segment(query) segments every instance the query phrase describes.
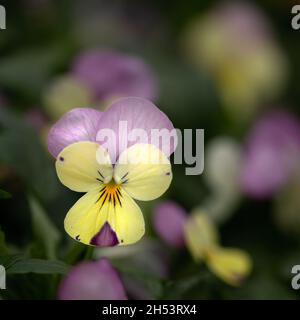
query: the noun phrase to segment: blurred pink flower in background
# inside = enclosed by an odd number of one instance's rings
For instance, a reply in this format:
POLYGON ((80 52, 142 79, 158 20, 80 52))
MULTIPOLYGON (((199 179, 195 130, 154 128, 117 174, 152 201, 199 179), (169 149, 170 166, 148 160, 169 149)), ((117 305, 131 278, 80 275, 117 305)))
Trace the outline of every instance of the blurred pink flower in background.
POLYGON ((241 179, 243 189, 245 193, 253 197, 262 198, 271 196, 280 190, 299 167, 300 159, 300 122, 293 114, 283 111, 274 111, 268 113, 255 124, 248 136, 241 179))
POLYGON ((161 202, 155 207, 153 217, 153 225, 155 230, 160 237, 165 242, 170 246, 179 248, 184 246, 184 235, 183 228, 185 223, 187 219, 187 214, 184 208, 180 206, 180 205, 173 201, 165 201, 161 202))
POLYGON ((117 271, 114 269, 106 258, 103 258, 95 262, 82 262, 76 266, 72 267, 60 284, 58 292, 58 299, 63 300, 127 300, 127 296, 123 284, 117 271))
POLYGON ((79 53, 75 58, 70 70, 65 74, 54 79, 46 88, 43 94, 43 101, 47 112, 51 118, 55 120, 62 116, 66 112, 77 107, 93 107, 100 110, 104 110, 115 100, 124 97, 130 97, 134 96, 152 100, 156 100, 158 90, 154 75, 142 58, 126 55, 122 53, 106 50, 94 49, 79 53))
POLYGON ((166 280, 170 273, 170 265, 171 261, 169 252, 163 247, 159 241, 145 237, 139 242, 129 246, 117 247, 95 248, 94 253, 94 258, 98 259, 102 257, 106 257, 115 264, 122 266, 122 277, 128 296, 132 299, 155 299, 155 295, 153 295, 153 282, 149 279, 162 279, 166 280), (137 277, 132 277, 130 273, 135 273, 137 277))
POLYGON ((157 87, 152 72, 142 59, 137 57, 127 55, 112 51, 106 50, 95 49, 83 52, 76 57, 71 72, 72 74, 87 85, 93 93, 96 99, 103 101, 117 97, 130 96, 136 96, 146 98, 151 100, 155 100, 157 96, 157 87))

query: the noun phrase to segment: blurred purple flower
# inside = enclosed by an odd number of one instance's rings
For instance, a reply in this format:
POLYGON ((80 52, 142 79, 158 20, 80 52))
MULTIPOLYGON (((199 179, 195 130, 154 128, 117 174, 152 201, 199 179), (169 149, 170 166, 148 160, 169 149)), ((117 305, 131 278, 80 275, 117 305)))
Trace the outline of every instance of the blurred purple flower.
MULTIPOLYGON (((48 140, 48 150, 55 158, 61 150, 68 145, 80 141, 97 141, 98 143, 107 142, 107 137, 103 137, 104 141, 97 139, 97 132, 102 129, 112 129, 117 138, 116 145, 108 145, 112 163, 116 161, 119 155, 117 151, 121 152, 137 142, 142 143, 150 143, 151 129, 167 129, 169 132, 174 129, 173 125, 169 118, 153 104, 149 101, 142 98, 132 97, 130 98, 123 98, 116 101, 103 113, 93 109, 83 108, 74 109, 65 114, 49 131, 48 140), (119 130, 119 121, 126 121, 127 127, 127 135, 132 130, 136 128, 145 130, 148 137, 137 137, 137 141, 131 141, 126 145, 119 146, 119 138, 125 138, 126 134, 126 127, 121 128, 121 133, 119 130)), ((163 151, 168 156, 174 152, 176 145, 176 138, 173 142, 165 139, 159 139, 155 145, 163 151), (163 141, 167 145, 162 145, 163 141)))
POLYGON ((157 95, 157 89, 152 72, 149 68, 141 59, 111 51, 94 49, 89 51, 84 52, 77 57, 72 68, 71 72, 82 81, 86 83, 95 95, 96 99, 102 100, 108 100, 115 97, 136 96, 154 100, 157 95))
POLYGON ((187 218, 187 214, 185 210, 180 205, 175 202, 171 201, 165 201, 158 204, 154 210, 153 218, 153 222, 154 228, 161 239, 165 241, 169 245, 173 247, 183 247, 185 243, 184 238, 184 230, 183 228, 187 218))
POLYGON ((95 262, 83 262, 73 267, 62 281, 59 287, 58 294, 58 299, 63 300, 127 300, 127 298, 123 284, 119 276, 118 272, 114 269, 106 258, 103 258, 95 262))
POLYGON ((243 189, 246 193, 253 197, 262 198, 268 197, 279 191, 282 186, 286 183, 296 166, 299 165, 300 153, 300 121, 293 115, 284 111, 273 111, 268 114, 258 121, 252 129, 248 137, 241 180, 243 189))

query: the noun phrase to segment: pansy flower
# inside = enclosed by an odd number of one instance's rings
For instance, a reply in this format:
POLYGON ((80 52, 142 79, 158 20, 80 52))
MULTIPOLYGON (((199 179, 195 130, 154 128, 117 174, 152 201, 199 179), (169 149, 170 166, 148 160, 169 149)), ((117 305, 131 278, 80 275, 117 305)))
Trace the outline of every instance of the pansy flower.
POLYGON ((233 286, 238 286, 247 277, 251 270, 251 260, 248 254, 243 250, 232 248, 225 248, 221 246, 217 229, 205 210, 197 209, 193 211, 191 215, 187 215, 184 209, 176 203, 171 201, 166 201, 159 204, 154 211, 154 227, 159 236, 169 245, 175 247, 180 247, 185 244, 197 262, 204 261, 212 272, 225 282, 233 286), (172 228, 168 227, 171 223, 172 228))
POLYGON ((204 261, 210 270, 225 282, 233 286, 237 286, 241 284, 245 278, 250 273, 252 266, 251 259, 247 253, 243 250, 234 248, 225 248, 221 246, 218 232, 215 226, 209 216, 200 210, 196 210, 188 219, 184 227, 186 243, 194 259, 199 262, 204 261))
POLYGON ((172 141, 168 148, 166 139, 151 141, 150 137, 153 129, 160 130, 166 134, 174 129, 172 124, 165 114, 150 102, 141 98, 124 98, 113 103, 109 109, 102 113, 92 109, 74 109, 62 117, 52 128, 49 133, 48 140, 49 151, 56 157, 56 169, 58 177, 63 184, 74 191, 86 193, 69 211, 65 219, 65 229, 71 237, 85 244, 99 246, 106 246, 125 245, 135 243, 143 236, 145 227, 142 212, 134 200, 148 201, 157 198, 167 190, 172 180, 171 166, 168 157, 175 149, 176 137, 172 141), (135 131, 134 129, 142 129, 144 134, 124 142, 124 137, 135 131), (111 136, 104 136, 98 133, 108 132, 116 137, 118 141, 104 140, 111 136), (126 128, 118 125, 126 121, 126 128))

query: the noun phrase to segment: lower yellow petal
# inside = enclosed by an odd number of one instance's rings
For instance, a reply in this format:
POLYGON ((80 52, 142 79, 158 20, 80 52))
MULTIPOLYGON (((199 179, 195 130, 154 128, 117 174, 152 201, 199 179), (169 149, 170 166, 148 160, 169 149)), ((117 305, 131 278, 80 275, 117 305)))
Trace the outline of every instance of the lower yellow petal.
POLYGON ((224 281, 232 286, 236 286, 240 285, 243 281, 249 274, 251 272, 252 266, 251 258, 245 251, 237 249, 218 248, 211 251, 206 261, 210 269, 214 273, 224 281))
POLYGON ((89 192, 77 201, 73 207, 69 211, 65 219, 65 230, 74 239, 88 245, 104 246, 125 245, 131 244, 136 242, 143 236, 145 228, 143 216, 140 209, 134 201, 126 192, 116 185, 106 185, 101 188, 96 189, 89 192))

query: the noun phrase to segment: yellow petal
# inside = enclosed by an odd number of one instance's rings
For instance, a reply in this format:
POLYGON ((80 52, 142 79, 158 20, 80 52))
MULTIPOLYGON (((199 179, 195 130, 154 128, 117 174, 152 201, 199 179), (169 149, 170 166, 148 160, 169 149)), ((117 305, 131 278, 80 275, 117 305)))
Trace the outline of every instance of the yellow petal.
POLYGON ((184 232, 185 236, 186 244, 195 260, 200 260, 206 257, 207 253, 214 247, 218 246, 218 233, 215 227, 212 222, 206 214, 201 212, 202 211, 197 211, 188 218, 186 223, 184 227, 184 232))
POLYGON ((78 142, 70 145, 63 149, 57 157, 56 164, 56 169, 58 177, 63 184, 72 190, 80 192, 85 192, 97 188, 102 184, 111 180, 112 176, 112 167, 108 153, 105 149, 96 143, 87 141, 82 142, 78 142))
POLYGON ((168 188, 171 182, 172 178, 171 166, 167 157, 156 147, 150 144, 135 144, 123 152, 120 156, 114 172, 114 178, 117 183, 122 184, 122 187, 127 191, 129 195, 138 200, 144 200, 142 201, 152 200, 163 194, 168 188))
POLYGON ((109 184, 99 189, 90 191, 80 199, 76 203, 69 211, 65 219, 65 230, 72 238, 85 244, 91 245, 104 246, 125 245, 135 243, 143 236, 145 228, 143 216, 140 209, 127 193, 118 186, 109 184))
POLYGON ((251 259, 249 255, 245 251, 237 249, 228 249, 218 248, 210 252, 209 257, 207 260, 207 263, 212 272, 214 273, 224 281, 229 284, 233 286, 237 286, 241 284, 251 271, 252 267, 251 259))

